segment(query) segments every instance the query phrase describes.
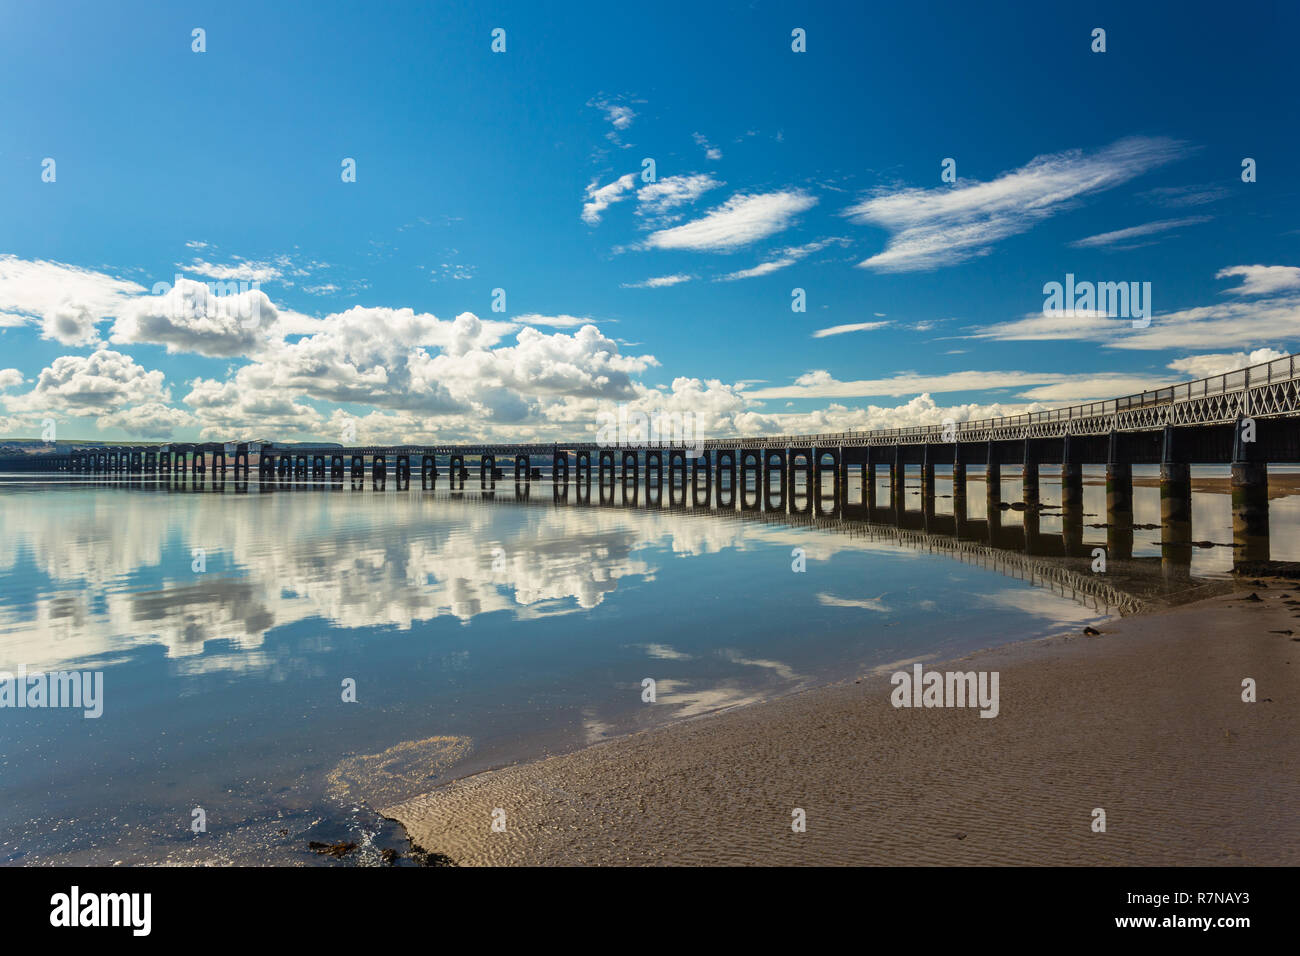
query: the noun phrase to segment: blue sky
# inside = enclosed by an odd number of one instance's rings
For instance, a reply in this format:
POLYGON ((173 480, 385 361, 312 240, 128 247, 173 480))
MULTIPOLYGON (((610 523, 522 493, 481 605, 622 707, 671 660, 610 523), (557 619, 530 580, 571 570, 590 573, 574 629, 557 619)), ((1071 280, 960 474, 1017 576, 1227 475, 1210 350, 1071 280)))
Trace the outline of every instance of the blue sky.
POLYGON ((224 4, 3 3, 0 18, 0 437, 37 437, 47 417, 69 438, 336 438, 349 420, 362 440, 575 438, 596 429, 598 411, 618 406, 694 413, 710 435, 877 427, 973 417, 1116 395, 1293 351, 1300 317, 1300 238, 1294 58, 1287 45, 1300 23, 1295 4, 1077 4, 912 4, 854 12, 842 4, 224 4), (1083 312, 1044 316, 1044 283, 1078 280, 1150 283, 1151 323, 1083 312), (236 311, 187 283, 255 281, 236 311), (956 183, 941 181, 943 159, 955 159, 956 183), (341 181, 343 159, 356 160, 356 182, 341 181), (791 50, 793 29, 806 31, 806 53, 791 50), (1256 182, 1241 181, 1245 157, 1256 160, 1256 182), (505 29, 505 53, 491 51, 493 29, 505 29), (1091 51, 1096 27, 1106 30, 1106 52, 1091 51), (206 52, 193 52, 192 29, 205 30, 206 52), (806 312, 791 311, 794 288, 804 290, 806 312), (493 289, 505 290, 505 311, 493 312, 493 289))

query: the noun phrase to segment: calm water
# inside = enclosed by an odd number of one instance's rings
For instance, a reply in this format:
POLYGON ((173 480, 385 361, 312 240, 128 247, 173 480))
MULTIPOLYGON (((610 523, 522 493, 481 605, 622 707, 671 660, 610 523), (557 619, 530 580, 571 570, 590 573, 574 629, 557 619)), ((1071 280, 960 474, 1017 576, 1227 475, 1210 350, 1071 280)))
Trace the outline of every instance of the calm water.
MULTIPOLYGON (((374 810, 468 772, 578 747, 609 736, 786 693, 910 658, 938 656, 1080 628, 1117 612, 1111 599, 1069 583, 1090 578, 1086 568, 971 548, 953 554, 921 536, 902 537, 878 526, 825 518, 814 526, 768 517, 642 508, 555 506, 547 482, 521 503, 508 484, 494 496, 411 489, 281 491, 164 489, 150 482, 106 485, 11 476, 0 484, 0 671, 93 670, 104 672, 104 715, 86 720, 80 710, 0 708, 0 860, 9 863, 195 861, 321 863, 306 842, 360 841, 351 862, 375 862, 380 848, 405 844, 374 810), (641 680, 657 680, 658 704, 643 704, 641 680), (207 833, 189 829, 196 806, 207 812, 207 833), (792 572, 794 548, 805 550, 806 572, 792 572), (342 701, 344 679, 356 681, 356 703, 342 701)), ((1194 537, 1231 543, 1228 497, 1209 493, 1194 498, 1194 537)), ((1162 593, 1159 561, 1140 561, 1109 576, 1116 588, 1148 598, 1162 593)), ((1231 568, 1230 548, 1197 549, 1191 569, 1199 579, 1231 568)), ((1159 524, 1158 489, 1137 487, 1134 521, 1159 524)), ((1135 559, 1159 554, 1159 530, 1137 532, 1135 559)), ((1296 519, 1297 498, 1274 500, 1274 522, 1296 519)), ((1101 514, 1104 491, 1088 484, 1084 510, 1101 514)), ((971 516, 978 518, 984 495, 972 485, 971 516)), ((1019 482, 1006 481, 1003 499, 1016 501, 1019 482)), ((1291 557, 1275 532, 1274 558, 1291 557)), ((1042 498, 1056 500, 1045 468, 1042 498)))

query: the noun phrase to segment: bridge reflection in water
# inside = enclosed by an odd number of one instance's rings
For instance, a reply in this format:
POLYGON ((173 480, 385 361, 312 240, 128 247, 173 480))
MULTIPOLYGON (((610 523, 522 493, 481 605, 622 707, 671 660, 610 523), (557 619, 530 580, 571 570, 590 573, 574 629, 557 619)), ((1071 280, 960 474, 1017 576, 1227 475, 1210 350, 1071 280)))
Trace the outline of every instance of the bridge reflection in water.
MULTIPOLYGON (((968 479, 981 488, 982 507, 969 508, 966 469, 920 469, 919 506, 909 506, 906 470, 867 466, 847 475, 837 462, 816 471, 811 455, 766 453, 737 452, 733 469, 724 455, 721 469, 711 470, 709 456, 692 459, 676 452, 665 456, 629 452, 615 465, 614 455, 601 454, 593 468, 587 456, 557 456, 551 469, 535 469, 522 462, 508 479, 487 455, 472 470, 461 457, 450 458, 442 472, 452 474, 450 490, 438 490, 439 461, 422 468, 415 486, 434 496, 487 504, 659 510, 731 521, 772 523, 873 539, 893 547, 936 553, 1031 583, 1103 613, 1136 613, 1149 604, 1194 598, 1218 587, 1192 578, 1191 481, 1161 482, 1160 557, 1135 557, 1131 491, 1123 498, 1107 480, 1105 541, 1086 541, 1081 469, 1073 493, 1063 478, 1060 506, 1040 502, 1037 469, 1021 469, 1023 501, 1004 502, 1001 468, 968 479), (937 487, 952 481, 951 513, 939 513, 937 487), (1104 547, 1105 574, 1093 570, 1104 547), (1040 531, 1044 518, 1061 531, 1040 531)), ((87 485, 176 492, 258 494, 383 491, 412 489, 411 473, 399 461, 390 472, 385 456, 374 456, 370 469, 355 467, 346 478, 336 469, 289 467, 282 478, 277 469, 263 464, 254 478, 194 473, 107 475, 82 479, 87 485)), ((1258 560, 1259 537, 1234 540, 1234 562, 1258 560)))

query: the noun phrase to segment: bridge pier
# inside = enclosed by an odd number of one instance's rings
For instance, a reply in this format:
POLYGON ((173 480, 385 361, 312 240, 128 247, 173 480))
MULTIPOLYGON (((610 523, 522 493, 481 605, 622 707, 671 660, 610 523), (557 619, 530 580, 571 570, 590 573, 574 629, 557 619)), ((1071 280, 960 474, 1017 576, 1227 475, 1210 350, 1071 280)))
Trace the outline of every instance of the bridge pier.
POLYGON ((697 508, 708 508, 712 502, 712 466, 711 453, 707 450, 701 450, 701 454, 697 457, 692 458, 691 479, 691 506, 697 508), (704 484, 702 498, 700 492, 699 477, 702 472, 704 479, 704 484))
POLYGON ((613 450, 609 448, 601 448, 597 453, 597 492, 599 504, 603 506, 613 504, 614 500, 614 470, 615 458, 613 450))
POLYGON ((1082 466, 1071 446, 1072 442, 1071 436, 1067 434, 1063 439, 1063 448, 1061 468, 1061 492, 1063 543, 1064 553, 1069 556, 1079 556, 1083 554, 1083 497, 1082 466))
POLYGON ((928 531, 936 512, 935 463, 938 456, 938 446, 926 442, 923 446, 923 457, 920 480, 921 486, 922 512, 925 526, 928 531))
POLYGON ((622 504, 637 506, 639 499, 639 470, 638 451, 630 449, 625 449, 622 455, 621 469, 622 473, 622 504))
POLYGON ((726 509, 732 510, 736 509, 737 483, 737 449, 718 449, 716 458, 717 472, 717 489, 716 506, 719 510, 726 509), (725 473, 729 481, 724 485, 723 478, 725 473), (728 494, 724 501, 724 489, 728 494))
POLYGON ((386 456, 382 454, 372 456, 372 490, 383 490, 386 484, 386 475, 387 471, 386 456))
POLYGON ((839 446, 822 448, 814 447, 812 451, 812 460, 813 468, 811 477, 812 513, 816 516, 831 516, 839 513, 843 495, 839 477, 842 452, 839 446), (830 471, 832 488, 830 497, 832 502, 829 510, 825 506, 825 497, 824 483, 827 470, 830 471), (823 458, 829 455, 832 459, 831 467, 827 469, 823 467, 823 458))
POLYGON ((1192 526, 1190 464, 1182 459, 1176 444, 1176 433, 1173 426, 1166 425, 1164 429, 1160 475, 1161 524, 1161 553, 1162 569, 1167 577, 1182 579, 1189 576, 1192 553, 1192 526))
POLYGON ((1108 558, 1112 560, 1128 560, 1132 558, 1133 538, 1133 515, 1132 466, 1121 434, 1112 430, 1109 437, 1106 471, 1106 503, 1107 547, 1108 558))
POLYGON ((334 484, 341 484, 344 478, 344 460, 342 454, 332 454, 330 458, 330 481, 334 484))
POLYGON ((421 458, 421 485, 422 489, 429 488, 436 488, 437 476, 436 460, 434 456, 426 454, 421 458))
POLYGON ((466 470, 464 466, 464 456, 460 454, 452 454, 449 460, 449 472, 450 488, 453 490, 463 490, 466 476, 466 470))
POLYGON ((1270 557, 1267 462, 1259 460, 1255 450, 1255 442, 1244 441, 1244 419, 1239 415, 1234 431, 1230 484, 1232 502, 1234 567, 1249 562, 1268 561, 1270 557))
POLYGON ((906 487, 905 472, 905 460, 902 444, 896 444, 893 449, 893 459, 890 465, 890 499, 896 522, 901 526, 906 509, 905 491, 906 487))
POLYGON ((812 514, 815 506, 815 467, 813 457, 813 449, 809 447, 791 447, 786 450, 786 510, 792 514, 812 514), (801 471, 804 475, 804 492, 801 500, 798 491, 798 481, 801 471))
POLYGON ((495 455, 483 454, 480 457, 480 486, 481 490, 488 489, 495 490, 496 477, 495 455))
POLYGON ((687 485, 687 468, 685 450, 677 448, 670 448, 668 455, 668 484, 669 504, 670 508, 684 507, 686 501, 687 485))
POLYGON ((585 448, 575 452, 575 497, 578 504, 590 503, 592 470, 591 465, 591 452, 585 448))
POLYGON ((658 508, 662 503, 663 477, 663 452, 659 449, 647 449, 646 454, 646 474, 647 506, 658 508))
POLYGON ((999 547, 1002 541, 1002 511, 1001 464, 998 447, 991 439, 987 443, 985 481, 986 487, 986 528, 990 546, 999 547))
POLYGON ((319 482, 323 482, 325 477, 325 456, 322 454, 316 454, 311 457, 311 477, 313 481, 319 482))
POLYGON ((553 461, 552 482, 556 485, 562 483, 567 486, 569 479, 569 457, 567 451, 555 451, 553 455, 553 461))
POLYGON ((526 454, 518 454, 514 456, 514 481, 516 485, 521 484, 521 470, 523 476, 522 480, 525 484, 531 482, 530 456, 526 454))
POLYGON ((739 454, 739 477, 737 488, 741 511, 755 511, 763 509, 764 493, 762 486, 762 451, 755 449, 740 449, 739 454), (752 470, 754 481, 754 501, 750 504, 748 491, 749 477, 752 470))
POLYGON ((762 493, 760 497, 763 511, 785 512, 792 493, 792 484, 789 478, 789 465, 788 454, 785 449, 768 449, 762 450, 761 487, 762 493), (774 473, 777 478, 777 487, 774 500, 772 490, 772 477, 774 473))
POLYGON ((966 534, 969 521, 968 516, 967 464, 963 443, 954 443, 952 478, 953 511, 955 535, 959 538, 966 534))

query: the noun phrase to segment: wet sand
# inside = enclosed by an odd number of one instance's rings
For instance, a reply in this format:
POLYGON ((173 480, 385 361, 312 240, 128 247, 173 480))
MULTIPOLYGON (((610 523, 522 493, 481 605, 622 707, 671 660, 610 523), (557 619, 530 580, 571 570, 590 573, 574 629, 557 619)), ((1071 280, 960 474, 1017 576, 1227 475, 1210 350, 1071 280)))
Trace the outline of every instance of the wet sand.
POLYGON ((980 652, 953 662, 924 661, 926 669, 1000 672, 1000 715, 982 719, 976 709, 892 707, 889 674, 909 662, 785 698, 682 721, 568 754, 467 777, 382 811, 405 826, 414 844, 464 865, 797 864, 1296 865, 1300 852, 1300 582, 1267 578, 1263 587, 1241 582, 1235 592, 1169 611, 1115 621, 1098 636, 1061 636, 980 652), (1242 679, 1257 681, 1257 703, 1242 702, 1242 679), (806 833, 791 832, 793 809, 806 811, 806 833), (1106 832, 1093 832, 1094 808, 1105 809, 1106 832), (492 812, 505 810, 506 831, 492 831, 492 812))

